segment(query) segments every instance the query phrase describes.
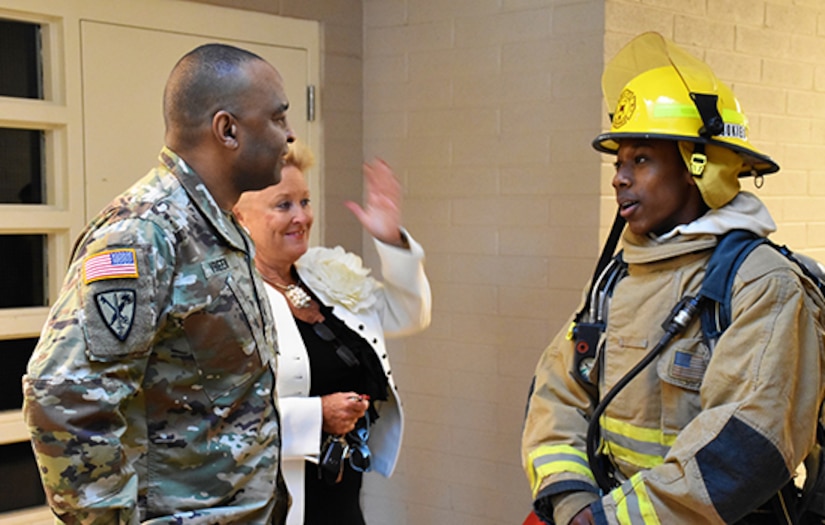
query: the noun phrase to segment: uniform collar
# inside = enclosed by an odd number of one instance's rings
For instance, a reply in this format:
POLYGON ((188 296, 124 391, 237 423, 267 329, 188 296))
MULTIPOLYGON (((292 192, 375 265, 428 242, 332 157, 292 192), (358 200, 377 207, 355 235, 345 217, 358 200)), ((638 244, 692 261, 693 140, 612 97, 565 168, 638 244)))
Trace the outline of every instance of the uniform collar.
POLYGON ((213 227, 219 235, 225 239, 230 245, 239 250, 250 252, 251 243, 241 231, 231 212, 222 210, 218 205, 201 178, 182 158, 167 147, 163 147, 159 155, 160 161, 177 179, 188 195, 193 204, 213 227))

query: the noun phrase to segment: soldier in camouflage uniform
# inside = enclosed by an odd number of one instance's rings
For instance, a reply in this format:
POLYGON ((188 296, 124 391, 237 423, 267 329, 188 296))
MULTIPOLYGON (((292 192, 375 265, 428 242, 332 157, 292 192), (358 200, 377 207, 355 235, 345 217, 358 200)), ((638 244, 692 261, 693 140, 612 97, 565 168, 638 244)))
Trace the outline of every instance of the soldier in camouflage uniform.
POLYGON ((59 523, 108 524, 256 524, 283 523, 289 500, 280 473, 280 426, 274 386, 276 367, 273 322, 262 284, 253 268, 251 241, 229 211, 242 192, 278 183, 285 147, 294 138, 285 118, 287 103, 280 74, 262 58, 235 47, 212 44, 190 51, 173 69, 163 98, 167 145, 160 154, 160 165, 114 201, 93 220, 78 239, 61 294, 55 302, 24 377, 25 414, 49 503, 59 523))

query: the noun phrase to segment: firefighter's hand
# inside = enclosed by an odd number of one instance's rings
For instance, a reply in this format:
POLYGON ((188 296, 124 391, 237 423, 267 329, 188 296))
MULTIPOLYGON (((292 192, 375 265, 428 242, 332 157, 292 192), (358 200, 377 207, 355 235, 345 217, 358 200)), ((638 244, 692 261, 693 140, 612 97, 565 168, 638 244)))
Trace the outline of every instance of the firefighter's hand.
POLYGON ((580 511, 571 521, 569 525, 595 525, 594 518, 589 506, 580 511))

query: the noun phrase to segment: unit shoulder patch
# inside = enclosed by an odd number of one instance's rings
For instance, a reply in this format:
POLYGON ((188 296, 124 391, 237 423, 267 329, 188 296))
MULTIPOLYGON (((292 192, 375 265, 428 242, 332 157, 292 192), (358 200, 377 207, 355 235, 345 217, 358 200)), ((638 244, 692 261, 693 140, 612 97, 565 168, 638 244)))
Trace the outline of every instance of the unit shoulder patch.
POLYGON ((150 256, 153 249, 150 245, 134 244, 126 246, 103 247, 78 260, 78 278, 75 282, 78 305, 84 310, 80 321, 84 334, 87 355, 92 360, 109 362, 125 358, 136 358, 146 355, 151 349, 150 343, 156 334, 159 316, 157 309, 159 267, 150 256), (102 256, 100 275, 90 270, 91 260, 102 256))
POLYGON ((97 293, 95 296, 95 303, 103 322, 112 333, 116 337, 121 341, 125 341, 128 336, 133 324, 135 315, 136 291, 131 289, 117 289, 97 293))

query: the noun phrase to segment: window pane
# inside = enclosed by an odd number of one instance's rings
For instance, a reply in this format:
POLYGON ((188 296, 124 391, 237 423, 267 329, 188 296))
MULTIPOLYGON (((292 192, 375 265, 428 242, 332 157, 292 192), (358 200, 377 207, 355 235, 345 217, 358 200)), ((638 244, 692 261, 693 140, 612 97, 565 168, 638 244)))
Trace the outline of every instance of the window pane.
POLYGON ((31 447, 29 442, 0 445, 0 479, 4 479, 3 488, 0 492, 0 512, 37 506, 45 505, 45 497, 40 480, 38 471, 31 447))
POLYGON ((0 235, 0 253, 6 254, 0 261, 0 308, 39 306, 47 306, 46 287, 46 235, 0 235))
POLYGON ((0 411, 15 410, 21 409, 23 402, 21 379, 25 372, 28 361, 38 340, 37 338, 29 338, 25 339, 0 340, 0 361, 4 364, 0 369, 0 411))
POLYGON ((16 203, 33 204, 43 204, 43 156, 44 132, 40 130, 33 130, 0 128, 0 204, 12 204, 16 203))
POLYGON ((40 25, 36 24, 0 19, 0 96, 4 96, 37 99, 43 99, 40 41, 40 25))

